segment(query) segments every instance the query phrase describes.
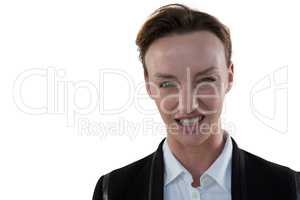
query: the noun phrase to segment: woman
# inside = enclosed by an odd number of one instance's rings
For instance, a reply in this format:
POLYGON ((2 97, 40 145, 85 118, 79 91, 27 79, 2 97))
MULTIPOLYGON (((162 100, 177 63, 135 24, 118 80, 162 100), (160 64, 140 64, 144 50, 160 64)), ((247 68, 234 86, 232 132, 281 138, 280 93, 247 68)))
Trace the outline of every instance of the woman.
POLYGON ((171 4, 162 7, 155 11, 145 23, 138 34, 136 41, 140 51, 140 58, 143 65, 147 92, 154 101, 167 128, 167 136, 160 143, 157 150, 148 156, 131 164, 100 177, 94 192, 93 200, 107 199, 120 200, 146 199, 151 200, 175 200, 202 199, 206 200, 219 199, 225 200, 258 199, 275 199, 295 200, 299 194, 299 174, 291 169, 265 160, 239 148, 233 138, 221 126, 220 117, 225 96, 230 90, 233 82, 234 74, 234 66, 231 60, 231 40, 228 28, 217 19, 209 14, 192 9, 180 4, 171 4))

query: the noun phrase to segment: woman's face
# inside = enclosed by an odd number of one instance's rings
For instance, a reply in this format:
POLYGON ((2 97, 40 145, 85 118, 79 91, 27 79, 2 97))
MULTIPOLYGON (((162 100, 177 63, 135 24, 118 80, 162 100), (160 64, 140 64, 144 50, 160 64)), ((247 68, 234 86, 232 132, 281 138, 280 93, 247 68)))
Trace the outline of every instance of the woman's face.
POLYGON ((198 144, 204 142, 210 135, 219 131, 220 125, 219 119, 221 114, 224 97, 227 91, 230 89, 233 78, 233 64, 227 67, 223 43, 213 33, 206 31, 194 31, 196 32, 181 34, 176 34, 158 39, 151 44, 145 55, 145 62, 148 74, 145 77, 147 91, 150 96, 155 102, 167 129, 168 137, 172 137, 181 143, 190 144, 198 144), (194 118, 194 120, 187 121, 188 118, 194 118))

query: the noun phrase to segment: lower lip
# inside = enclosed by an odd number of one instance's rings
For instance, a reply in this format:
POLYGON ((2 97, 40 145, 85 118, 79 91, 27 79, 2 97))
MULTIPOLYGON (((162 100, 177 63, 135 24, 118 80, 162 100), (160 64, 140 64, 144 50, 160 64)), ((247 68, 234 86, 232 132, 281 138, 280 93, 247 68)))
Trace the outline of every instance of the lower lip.
POLYGON ((202 123, 205 117, 201 117, 203 118, 200 118, 198 122, 192 125, 182 126, 184 125, 178 124, 179 130, 181 132, 188 134, 194 133, 198 130, 196 129, 199 129, 200 124, 202 123))

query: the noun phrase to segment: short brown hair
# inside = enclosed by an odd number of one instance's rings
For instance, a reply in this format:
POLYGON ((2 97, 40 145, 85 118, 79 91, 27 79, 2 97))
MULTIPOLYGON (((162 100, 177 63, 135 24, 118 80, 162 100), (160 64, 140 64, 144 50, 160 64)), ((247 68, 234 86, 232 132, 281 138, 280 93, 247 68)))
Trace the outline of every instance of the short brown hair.
POLYGON ((203 30, 209 31, 216 35, 223 43, 226 57, 227 67, 230 65, 231 61, 232 47, 229 29, 223 24, 215 17, 204 12, 193 9, 181 4, 169 4, 159 8, 152 13, 148 19, 143 25, 137 35, 136 40, 136 44, 138 47, 139 53, 139 57, 143 65, 145 75, 148 74, 145 63, 145 56, 146 52, 151 44, 156 40, 162 37, 167 36, 173 34, 180 34, 203 30))

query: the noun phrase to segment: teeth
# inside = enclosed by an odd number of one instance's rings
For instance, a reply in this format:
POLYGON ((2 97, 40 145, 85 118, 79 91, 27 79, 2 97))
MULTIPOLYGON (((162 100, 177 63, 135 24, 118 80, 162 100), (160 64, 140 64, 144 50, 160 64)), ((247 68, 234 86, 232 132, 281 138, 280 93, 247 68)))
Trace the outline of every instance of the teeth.
POLYGON ((195 123, 197 123, 199 121, 200 117, 194 117, 196 118, 184 119, 179 120, 180 123, 185 126, 192 125, 195 123))

